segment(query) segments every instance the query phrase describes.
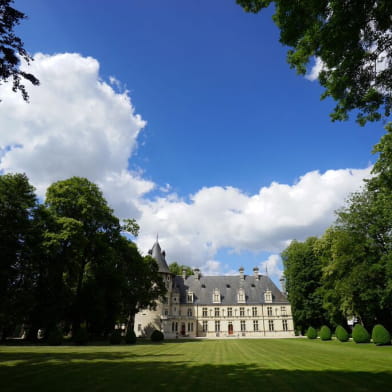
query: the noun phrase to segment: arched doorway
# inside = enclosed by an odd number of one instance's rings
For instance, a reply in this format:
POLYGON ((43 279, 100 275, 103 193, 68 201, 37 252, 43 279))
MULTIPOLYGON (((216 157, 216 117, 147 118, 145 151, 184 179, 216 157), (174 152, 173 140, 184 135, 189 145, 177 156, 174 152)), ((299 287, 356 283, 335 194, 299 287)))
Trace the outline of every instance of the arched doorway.
POLYGON ((186 332, 186 330, 185 323, 181 323, 181 335, 184 336, 185 336, 186 332))
POLYGON ((228 325, 228 334, 231 335, 233 334, 233 326, 232 322, 229 322, 228 325))

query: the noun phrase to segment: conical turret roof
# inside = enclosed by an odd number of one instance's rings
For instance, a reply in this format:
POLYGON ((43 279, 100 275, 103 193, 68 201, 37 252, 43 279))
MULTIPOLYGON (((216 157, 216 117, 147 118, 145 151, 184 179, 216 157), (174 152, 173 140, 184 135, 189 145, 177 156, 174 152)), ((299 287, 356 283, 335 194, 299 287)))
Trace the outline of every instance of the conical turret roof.
POLYGON ((158 271, 162 273, 170 273, 170 272, 169 268, 165 259, 165 252, 161 250, 160 243, 159 245, 158 239, 154 244, 152 248, 149 253, 156 261, 158 265, 158 271))

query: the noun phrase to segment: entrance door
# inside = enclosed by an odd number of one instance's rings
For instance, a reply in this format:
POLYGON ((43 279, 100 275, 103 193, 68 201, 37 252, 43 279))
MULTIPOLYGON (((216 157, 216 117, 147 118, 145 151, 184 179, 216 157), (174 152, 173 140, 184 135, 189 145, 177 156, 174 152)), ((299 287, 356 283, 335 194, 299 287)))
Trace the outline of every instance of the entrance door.
POLYGON ((185 324, 186 323, 182 323, 181 326, 181 335, 184 336, 185 336, 186 331, 185 324))
POLYGON ((233 326, 231 322, 229 322, 228 327, 228 334, 231 335, 233 334, 233 326))

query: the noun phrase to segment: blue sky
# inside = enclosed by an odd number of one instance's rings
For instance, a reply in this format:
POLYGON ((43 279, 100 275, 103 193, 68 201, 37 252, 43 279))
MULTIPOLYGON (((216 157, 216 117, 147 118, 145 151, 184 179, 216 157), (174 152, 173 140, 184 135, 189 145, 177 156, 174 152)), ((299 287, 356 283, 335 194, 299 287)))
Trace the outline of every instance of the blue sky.
MULTIPOLYGON (((169 260, 203 267, 209 273, 231 273, 243 264, 249 274, 254 264, 269 265, 275 280, 282 268, 278 255, 290 239, 320 234, 333 221, 333 210, 343 203, 348 193, 358 188, 374 158, 370 150, 384 132, 381 123, 359 127, 353 120, 333 124, 328 117, 335 103, 330 100, 320 101, 321 89, 318 83, 297 75, 285 62, 287 48, 279 44, 279 32, 271 19, 272 9, 256 15, 246 13, 232 0, 166 1, 42 0, 15 0, 15 6, 29 16, 18 29, 28 51, 52 56, 74 52, 81 56, 72 58, 74 65, 88 57, 93 58, 99 68, 95 83, 105 83, 119 97, 129 96, 132 121, 139 115, 147 123, 136 125, 130 139, 127 168, 114 161, 117 151, 99 144, 90 162, 79 164, 81 174, 99 183, 118 214, 135 216, 143 226, 138 244, 144 253, 158 231, 169 260), (129 176, 130 188, 114 191, 113 180, 120 172, 129 176), (99 177, 98 170, 109 170, 105 162, 110 162, 111 176, 99 177), (317 199, 320 208, 312 210, 312 198, 317 199), (298 226, 292 223, 310 213, 298 226), (322 176, 330 170, 332 180, 322 176), (263 228, 258 234, 258 219, 263 228), (347 169, 360 170, 351 175, 347 169)), ((58 105, 52 96, 48 118, 43 114, 34 114, 35 122, 9 117, 10 107, 23 107, 11 97, 8 108, 0 112, 14 135, 21 134, 20 139, 8 137, 0 141, 2 149, 20 143, 26 150, 3 153, 2 171, 24 170, 41 193, 51 181, 68 176, 66 164, 58 172, 55 164, 43 175, 43 151, 54 150, 41 142, 54 137, 51 130, 60 123, 58 112, 66 113, 67 102, 74 102, 77 93, 80 113, 91 103, 91 95, 84 104, 79 89, 71 90, 73 80, 68 72, 74 72, 69 59, 64 63, 58 62, 53 77, 65 83, 59 88, 58 105), (35 141, 30 139, 25 125, 29 123, 31 135, 37 125, 42 136, 35 141), (40 145, 40 159, 28 154, 40 145)), ((75 131, 63 145, 90 140, 85 147, 91 151, 100 137, 99 123, 87 139, 80 138, 75 131)), ((60 151, 63 160, 77 161, 78 157, 60 151)), ((33 100, 35 92, 31 92, 31 106, 44 102, 44 98, 33 100)), ((116 103, 104 101, 106 110, 115 110, 116 103)), ((64 126, 62 140, 69 133, 64 126)), ((95 104, 98 112, 103 103, 95 104)), ((69 169, 69 176, 78 172, 69 169)))

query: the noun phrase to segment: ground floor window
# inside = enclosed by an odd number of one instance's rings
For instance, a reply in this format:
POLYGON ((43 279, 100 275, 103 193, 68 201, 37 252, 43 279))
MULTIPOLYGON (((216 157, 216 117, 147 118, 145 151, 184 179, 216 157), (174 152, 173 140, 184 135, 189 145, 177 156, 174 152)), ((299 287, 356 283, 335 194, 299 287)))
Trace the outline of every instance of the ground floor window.
POLYGON ((259 330, 258 324, 258 320, 253 320, 253 328, 255 332, 259 330))
POLYGON ((188 332, 193 332, 193 323, 192 322, 188 322, 188 332))
POLYGON ((274 321, 272 320, 268 320, 269 327, 269 331, 274 331, 274 321))
POLYGON ((203 321, 202 328, 203 328, 203 332, 207 332, 208 330, 208 323, 207 321, 203 321))
POLYGON ((284 331, 288 331, 288 324, 287 320, 282 320, 283 329, 284 331))
POLYGON ((220 321, 215 321, 215 332, 220 332, 220 321))
POLYGON ((242 332, 246 331, 246 329, 245 320, 241 320, 240 323, 241 330, 242 332))

